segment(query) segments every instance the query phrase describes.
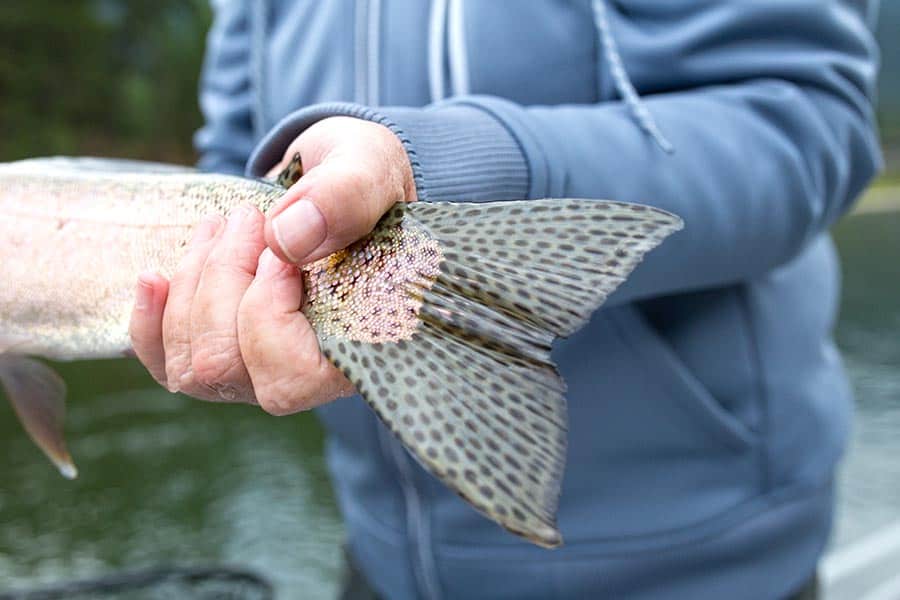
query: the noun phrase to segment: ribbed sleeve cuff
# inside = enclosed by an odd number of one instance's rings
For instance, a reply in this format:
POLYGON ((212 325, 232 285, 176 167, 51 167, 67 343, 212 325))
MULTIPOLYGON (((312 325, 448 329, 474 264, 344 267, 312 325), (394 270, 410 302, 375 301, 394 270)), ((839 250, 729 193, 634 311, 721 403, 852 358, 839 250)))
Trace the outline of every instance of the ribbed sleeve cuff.
POLYGON ((261 141, 252 154, 247 166, 247 175, 260 177, 281 159, 286 148, 303 131, 317 121, 332 116, 350 116, 382 124, 396 134, 406 149, 413 171, 419 199, 426 201, 469 201, 474 202, 519 199, 527 199, 529 190, 529 172, 526 160, 517 141, 505 126, 490 113, 476 106, 446 103, 424 108, 390 107, 373 108, 349 103, 331 103, 314 105, 295 112, 285 118, 261 141))

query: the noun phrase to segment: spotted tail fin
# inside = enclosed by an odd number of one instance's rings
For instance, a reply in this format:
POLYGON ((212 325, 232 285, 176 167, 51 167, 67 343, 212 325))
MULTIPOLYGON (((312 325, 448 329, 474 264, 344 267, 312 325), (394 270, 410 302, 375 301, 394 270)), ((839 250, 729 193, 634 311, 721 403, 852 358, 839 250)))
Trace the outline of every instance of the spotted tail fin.
POLYGON ((437 242, 440 256, 439 271, 407 290, 420 301, 415 330, 403 340, 372 343, 321 334, 322 351, 351 380, 377 414, 428 471, 438 477, 473 506, 506 529, 541 546, 554 547, 563 542, 555 521, 567 441, 565 386, 549 356, 553 339, 576 332, 649 251, 683 225, 678 217, 650 207, 606 201, 557 199, 478 204, 428 203, 397 205, 385 219, 392 224, 421 232, 437 242))

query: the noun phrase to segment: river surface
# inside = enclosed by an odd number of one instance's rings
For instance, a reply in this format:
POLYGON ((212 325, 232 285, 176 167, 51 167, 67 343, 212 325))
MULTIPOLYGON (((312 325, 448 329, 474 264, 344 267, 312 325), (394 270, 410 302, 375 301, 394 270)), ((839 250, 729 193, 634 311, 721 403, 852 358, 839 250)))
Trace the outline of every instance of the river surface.
MULTIPOLYGON (((62 364, 61 371, 70 386, 68 432, 71 448, 83 471, 74 483, 62 480, 22 434, 9 406, 0 401, 0 591, 154 565, 233 565, 254 570, 275 584, 281 598, 333 598, 339 573, 342 527, 321 455, 323 434, 311 415, 275 419, 245 406, 212 406, 161 392, 133 360, 62 364)), ((851 450, 844 464, 835 544, 841 545, 900 518, 900 310, 900 211, 846 218, 835 230, 845 272, 844 300, 838 335, 856 389, 859 407, 851 450)))
POLYGON ((843 300, 837 335, 856 392, 857 412, 851 445, 841 471, 837 527, 833 543, 837 546, 854 540, 900 518, 900 379, 900 211, 863 214, 845 219, 834 230, 839 247, 844 277, 843 300))

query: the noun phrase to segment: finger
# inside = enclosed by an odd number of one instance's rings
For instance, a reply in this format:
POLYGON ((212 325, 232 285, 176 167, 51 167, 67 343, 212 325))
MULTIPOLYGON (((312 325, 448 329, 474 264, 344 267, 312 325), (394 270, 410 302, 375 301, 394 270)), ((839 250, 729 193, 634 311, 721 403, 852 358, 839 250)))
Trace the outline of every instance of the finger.
POLYGON ((264 218, 258 210, 251 206, 243 206, 234 210, 229 216, 223 232, 207 257, 192 304, 190 320, 191 364, 195 383, 215 392, 224 401, 252 401, 253 397, 250 378, 244 366, 238 342, 237 316, 242 297, 253 280, 260 254, 265 246, 263 234, 264 218))
POLYGON ((166 385, 165 355, 162 330, 163 316, 169 289, 169 281, 155 273, 144 273, 139 276, 136 288, 136 299, 131 317, 129 331, 134 351, 138 358, 158 383, 166 385))
POLYGON ((196 229, 187 253, 183 258, 170 282, 169 291, 163 318, 163 344, 166 360, 166 376, 167 388, 173 393, 184 389, 187 394, 196 391, 192 388, 193 378, 191 364, 190 323, 191 307, 204 264, 222 227, 223 219, 218 216, 211 216, 203 219, 196 229))
POLYGON ((363 165, 348 167, 346 161, 323 162, 312 169, 294 185, 271 213, 266 225, 266 240, 268 245, 282 260, 297 264, 306 263, 328 255, 348 245, 369 233, 390 205, 404 199, 400 193, 388 203, 379 189, 379 184, 363 165))
POLYGON ((303 300, 303 285, 298 269, 279 260, 268 248, 261 256, 255 279, 245 294, 238 313, 238 330, 242 355, 251 378, 258 403, 269 413, 280 415, 306 410, 338 397, 352 393, 352 387, 339 371, 321 354, 314 331, 299 308, 303 300))

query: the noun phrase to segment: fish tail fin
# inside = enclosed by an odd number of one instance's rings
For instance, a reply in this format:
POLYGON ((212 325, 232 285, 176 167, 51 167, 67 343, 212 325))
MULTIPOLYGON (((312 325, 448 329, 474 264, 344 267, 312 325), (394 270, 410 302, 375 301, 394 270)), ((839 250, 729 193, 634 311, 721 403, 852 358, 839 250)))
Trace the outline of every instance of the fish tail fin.
POLYGON ((77 470, 66 446, 63 429, 66 387, 59 375, 48 366, 34 359, 13 355, 0 355, 0 386, 4 391, 28 434, 67 479, 74 479, 77 475, 77 470))
POLYGON ((555 521, 565 457, 567 428, 565 386, 550 357, 552 340, 575 332, 639 263, 645 253, 682 226, 680 218, 660 210, 636 204, 587 200, 554 199, 480 204, 415 203, 402 207, 404 223, 423 229, 439 243, 442 256, 439 273, 429 284, 410 292, 421 297, 416 330, 408 340, 373 344, 325 336, 320 342, 324 354, 351 380, 378 415, 427 470, 445 482, 474 507, 510 531, 546 548, 563 543, 555 521))

